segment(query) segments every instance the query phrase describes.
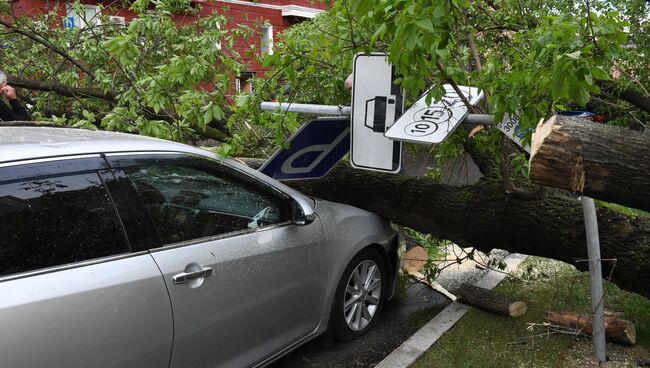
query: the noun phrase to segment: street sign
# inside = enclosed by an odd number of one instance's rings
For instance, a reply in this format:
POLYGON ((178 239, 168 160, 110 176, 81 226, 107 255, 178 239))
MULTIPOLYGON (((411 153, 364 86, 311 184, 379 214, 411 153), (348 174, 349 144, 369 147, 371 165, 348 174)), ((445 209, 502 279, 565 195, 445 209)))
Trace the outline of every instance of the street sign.
MULTIPOLYGON (((451 85, 444 85, 446 95, 439 101, 433 102, 430 106, 426 102, 426 93, 413 106, 408 109, 386 133, 385 137, 399 141, 428 144, 440 143, 449 136, 462 121, 468 113, 467 108, 451 85)), ((458 87, 472 105, 477 104, 483 97, 483 92, 479 92, 477 88, 464 86, 458 87)))
POLYGON ((343 118, 320 118, 303 125, 290 139, 290 145, 288 149, 282 149, 276 152, 258 171, 278 180, 315 179, 325 176, 337 162, 345 156, 349 150, 350 144, 350 122, 348 117, 343 118))
POLYGON ((500 130, 513 141, 521 147, 527 152, 530 153, 530 145, 524 141, 528 132, 526 130, 522 129, 519 123, 520 119, 520 115, 518 114, 510 115, 505 113, 503 119, 496 127, 500 130))
POLYGON ((369 55, 359 54, 354 58, 353 75, 353 84, 351 114, 351 163, 354 168, 394 173, 399 172, 401 165, 402 143, 390 140, 384 136, 385 131, 390 128, 403 111, 403 94, 399 86, 393 83, 396 78, 393 67, 388 63, 386 54, 379 53, 369 55))

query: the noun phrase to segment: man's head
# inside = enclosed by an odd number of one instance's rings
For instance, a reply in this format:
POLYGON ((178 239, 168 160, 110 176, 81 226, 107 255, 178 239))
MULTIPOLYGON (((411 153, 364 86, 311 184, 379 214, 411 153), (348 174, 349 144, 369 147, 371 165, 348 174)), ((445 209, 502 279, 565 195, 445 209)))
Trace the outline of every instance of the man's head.
POLYGON ((8 85, 7 84, 7 76, 5 72, 1 70, 0 71, 0 97, 3 97, 9 99, 7 100, 12 100, 16 99, 16 93, 14 88, 8 85))

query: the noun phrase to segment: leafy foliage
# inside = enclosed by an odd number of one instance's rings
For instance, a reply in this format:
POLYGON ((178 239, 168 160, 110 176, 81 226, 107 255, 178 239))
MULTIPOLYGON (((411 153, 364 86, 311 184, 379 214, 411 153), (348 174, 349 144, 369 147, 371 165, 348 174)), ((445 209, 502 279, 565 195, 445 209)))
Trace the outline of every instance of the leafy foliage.
MULTIPOLYGON (((647 5, 644 1, 586 1, 569 3, 562 1, 540 2, 531 1, 401 0, 349 0, 337 2, 328 12, 285 32, 276 53, 265 61, 274 70, 270 75, 276 82, 264 82, 276 91, 285 86, 281 99, 290 101, 329 104, 346 104, 350 97, 342 85, 346 75, 351 72, 351 60, 357 52, 385 51, 401 77, 399 81, 406 91, 408 104, 426 91, 428 98, 438 98, 444 93, 443 84, 452 83, 477 86, 487 93, 487 104, 478 108, 495 115, 498 122, 505 113, 520 113, 522 128, 530 128, 557 111, 575 108, 586 108, 611 115, 613 124, 626 125, 646 119, 647 113, 618 99, 604 87, 629 88, 646 91, 648 56, 640 46, 649 44, 648 32, 647 5)), ((485 130, 469 139, 465 130, 458 130, 456 139, 451 139, 434 148, 434 153, 442 160, 456 156, 470 140, 482 152, 497 154, 501 147, 501 134, 492 129, 485 130)), ((526 171, 526 161, 516 156, 510 166, 523 175, 526 171)))
MULTIPOLYGON (((83 28, 69 29, 62 26, 61 8, 37 17, 16 16, 11 2, 0 2, 0 13, 8 20, 0 55, 9 74, 29 80, 45 81, 64 90, 73 90, 74 97, 63 97, 56 91, 32 91, 25 97, 34 107, 36 117, 82 127, 127 131, 183 141, 193 134, 208 135, 207 124, 225 123, 230 139, 220 150, 225 154, 248 152, 267 155, 297 129, 303 117, 277 112, 260 112, 258 103, 265 100, 342 105, 349 105, 350 93, 341 85, 351 71, 353 55, 360 52, 385 51, 400 75, 399 83, 405 88, 407 106, 425 92, 430 99, 441 97, 445 82, 477 86, 486 92, 487 102, 478 110, 495 114, 497 121, 506 113, 521 112, 523 127, 528 129, 557 110, 584 107, 611 115, 614 125, 644 124, 648 113, 616 98, 614 91, 630 88, 647 95, 650 36, 647 1, 639 0, 580 1, 444 0, 341 0, 316 18, 288 28, 275 43, 275 52, 260 61, 270 71, 254 81, 254 95, 230 96, 234 77, 246 68, 234 47, 236 40, 246 40, 256 27, 225 27, 229 20, 221 15, 199 16, 191 0, 125 0, 112 3, 120 7, 128 7, 138 15, 125 27, 111 23, 105 15, 83 28), (86 88, 103 95, 90 98, 74 88, 86 88)), ((441 161, 457 156, 469 142, 485 153, 500 154, 502 136, 493 129, 485 129, 471 138, 461 129, 455 137, 431 150, 441 161)), ((518 172, 526 172, 522 158, 510 163, 518 172)), ((83 13, 78 1, 72 7, 83 13)))
MULTIPOLYGON (((250 35, 251 29, 244 27, 226 29, 227 18, 215 13, 207 17, 194 15, 189 0, 161 1, 136 0, 129 5, 137 15, 126 27, 110 22, 107 15, 99 15, 92 19, 85 19, 86 27, 64 28, 58 8, 38 17, 14 16, 10 3, 2 3, 0 13, 12 18, 11 26, 23 33, 14 32, 4 37, 6 46, 1 54, 6 70, 10 75, 30 80, 43 80, 65 89, 89 88, 106 98, 64 98, 53 92, 32 92, 25 98, 34 106, 35 118, 89 128, 100 126, 105 129, 133 132, 169 139, 184 140, 196 132, 203 133, 210 122, 224 120, 227 114, 228 92, 232 90, 232 76, 238 74, 245 67, 233 46, 237 38, 243 39, 250 35), (70 59, 77 60, 84 70, 62 58, 54 49, 62 50, 70 59)), ((79 2, 71 6, 80 14, 85 14, 79 2)))

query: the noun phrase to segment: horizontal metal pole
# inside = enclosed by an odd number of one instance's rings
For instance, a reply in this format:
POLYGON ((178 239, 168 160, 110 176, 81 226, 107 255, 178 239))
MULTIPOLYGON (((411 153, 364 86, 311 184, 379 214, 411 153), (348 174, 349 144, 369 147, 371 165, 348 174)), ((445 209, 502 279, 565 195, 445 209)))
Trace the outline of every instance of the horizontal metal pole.
POLYGON ((494 117, 493 115, 485 114, 468 114, 462 122, 463 123, 475 125, 492 125, 494 122, 494 117))
POLYGON ((291 103, 269 102, 261 102, 261 110, 276 110, 293 112, 298 113, 303 113, 328 116, 350 116, 351 107, 345 106, 325 105, 307 104, 291 103))
MULTIPOLYGON (((273 111, 277 110, 298 113, 302 113, 326 116, 350 116, 351 112, 351 108, 348 106, 324 105, 309 104, 270 102, 261 102, 261 109, 273 111)), ((463 121, 463 123, 475 125, 492 125, 494 121, 494 116, 487 114, 468 114, 463 121)))

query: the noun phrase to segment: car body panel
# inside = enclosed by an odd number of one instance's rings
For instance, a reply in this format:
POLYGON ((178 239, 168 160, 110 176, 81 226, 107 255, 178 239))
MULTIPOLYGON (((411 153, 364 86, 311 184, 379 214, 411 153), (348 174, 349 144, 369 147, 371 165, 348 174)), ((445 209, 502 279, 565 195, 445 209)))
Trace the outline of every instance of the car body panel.
POLYGON ((172 314, 169 297, 160 272, 150 255, 146 253, 93 264, 48 272, 32 276, 0 281, 0 365, 4 367, 94 367, 167 367, 172 347, 173 329, 172 314))
MULTIPOLYGON (((384 250, 389 269, 389 274, 396 275, 396 266, 390 263, 396 263, 398 242, 396 231, 391 228, 386 220, 374 214, 358 208, 342 204, 321 200, 317 200, 316 212, 321 220, 326 233, 328 243, 326 257, 328 261, 327 292, 326 300, 328 301, 327 309, 320 327, 319 332, 323 332, 327 327, 335 291, 338 284, 346 267, 355 255, 368 246, 376 246, 384 250), (373 228, 373 231, 360 231, 360 229, 368 230, 373 228)), ((391 283, 388 299, 392 298, 396 287, 396 278, 394 275, 389 282, 391 283)))
POLYGON ((315 222, 306 226, 284 225, 263 229, 240 235, 189 245, 179 245, 152 251, 153 256, 163 273, 171 295, 175 324, 175 339, 171 367, 244 367, 249 366, 315 331, 324 309, 323 261, 322 257, 324 237, 320 223, 315 222), (172 277, 185 271, 190 264, 213 268, 212 276, 201 279, 201 283, 173 284, 172 277))

